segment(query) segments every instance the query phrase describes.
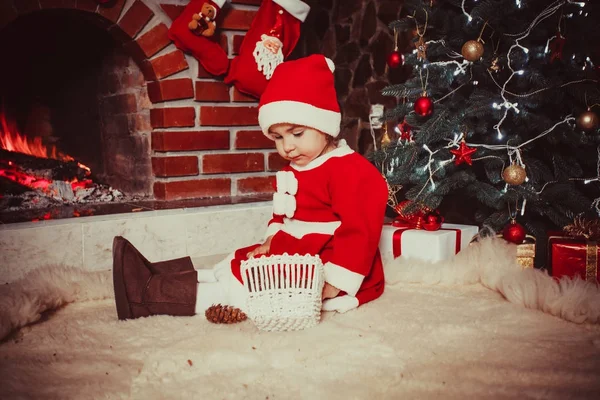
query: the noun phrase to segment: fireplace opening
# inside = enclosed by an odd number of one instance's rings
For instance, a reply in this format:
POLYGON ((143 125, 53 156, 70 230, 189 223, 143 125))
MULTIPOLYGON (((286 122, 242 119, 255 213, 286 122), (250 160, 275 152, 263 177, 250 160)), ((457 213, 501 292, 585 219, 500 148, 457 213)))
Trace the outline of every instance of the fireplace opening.
MULTIPOLYGON (((20 172, 30 173, 37 169, 45 172, 30 179, 61 180, 69 183, 73 192, 61 199, 56 190, 43 195, 54 201, 117 201, 130 198, 142 198, 151 196, 153 180, 150 157, 150 104, 143 75, 140 69, 119 43, 114 40, 98 15, 71 10, 44 10, 21 16, 0 31, 0 44, 3 54, 0 71, 0 170, 5 170, 0 176, 0 204, 2 208, 19 206, 19 198, 29 189, 36 190, 24 178, 14 179, 15 170, 20 168, 20 172), (99 190, 92 197, 93 185, 99 190)), ((43 201, 30 201, 27 206, 44 205, 43 201)))

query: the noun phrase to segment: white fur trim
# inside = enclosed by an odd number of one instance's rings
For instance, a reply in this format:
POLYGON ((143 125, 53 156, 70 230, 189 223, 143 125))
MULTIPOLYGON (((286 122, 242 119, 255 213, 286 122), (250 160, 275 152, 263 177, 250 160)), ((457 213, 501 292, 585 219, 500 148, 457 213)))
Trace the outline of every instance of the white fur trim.
MULTIPOLYGON (((359 289, 365 277, 362 275, 349 270, 332 262, 328 262, 324 265, 325 281, 335 287, 345 292, 351 296, 355 296, 359 289)), ((347 250, 351 252, 351 249, 347 250)))
POLYGON ((349 147, 343 138, 339 143, 337 148, 313 160, 305 166, 299 166, 293 163, 289 164, 292 168, 298 171, 303 171, 310 170, 316 168, 320 166, 324 163, 331 158, 338 157, 342 157, 354 153, 354 151, 349 147))
POLYGON ((268 225, 267 231, 265 233, 264 240, 273 235, 282 229, 283 225, 284 224, 278 223, 270 223, 272 224, 268 225))
POLYGON ((295 212, 296 208, 296 200, 294 196, 287 194, 285 196, 285 216, 289 218, 292 218, 295 212))
POLYGON ((285 196, 287 196, 283 193, 274 193, 273 196, 273 214, 278 215, 284 215, 285 213, 285 196))
POLYGON ((298 188, 298 182, 292 171, 278 171, 276 174, 276 181, 277 193, 288 193, 291 195, 296 195, 298 188))
POLYGON ((273 0, 273 2, 279 5, 283 8, 294 17, 302 22, 304 22, 310 10, 310 6, 303 2, 299 0, 273 0))
POLYGON ((288 218, 292 218, 295 212, 296 208, 296 202, 295 197, 289 194, 285 193, 280 193, 278 192, 273 194, 273 213, 276 215, 284 215, 288 217, 288 218))
POLYGON ((286 185, 286 189, 288 193, 295 196, 297 194, 298 190, 298 181, 293 173, 294 172, 288 171, 288 173, 286 185))
POLYGON ((348 295, 338 297, 324 300, 322 304, 322 311, 335 311, 343 313, 356 308, 359 306, 358 298, 348 295))
POLYGON ((290 172, 288 171, 280 171, 276 172, 276 192, 279 193, 286 193, 286 172, 290 172))
POLYGON ((212 2, 216 4, 219 8, 222 8, 224 5, 226 1, 227 0, 212 0, 212 2))
POLYGON ((335 66, 334 62, 330 59, 326 57, 325 56, 325 60, 330 69, 332 73, 335 71, 335 66))
POLYGON ((294 237, 300 239, 306 235, 315 233, 329 235, 333 235, 336 229, 341 225, 341 221, 323 222, 310 222, 292 219, 285 218, 283 226, 280 229, 294 237))
POLYGON ((270 103, 263 105, 259 110, 259 124, 266 135, 271 126, 278 123, 286 123, 307 126, 316 129, 333 137, 337 137, 340 131, 341 115, 339 112, 318 108, 310 104, 294 101, 285 100, 270 103))

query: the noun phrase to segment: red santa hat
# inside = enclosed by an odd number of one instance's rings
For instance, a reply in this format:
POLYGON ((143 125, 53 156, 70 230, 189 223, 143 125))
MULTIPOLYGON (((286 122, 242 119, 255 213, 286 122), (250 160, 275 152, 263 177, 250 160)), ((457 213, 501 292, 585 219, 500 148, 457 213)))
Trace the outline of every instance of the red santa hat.
POLYGON ((264 134, 268 136, 269 129, 273 124, 286 123, 305 126, 318 130, 333 137, 337 137, 340 131, 341 115, 335 89, 333 72, 335 68, 333 61, 321 55, 313 55, 292 61, 285 61, 276 68, 260 99, 258 120, 264 134))
POLYGON ((226 1, 227 0, 209 0, 205 2, 207 3, 215 8, 215 19, 218 14, 226 1))

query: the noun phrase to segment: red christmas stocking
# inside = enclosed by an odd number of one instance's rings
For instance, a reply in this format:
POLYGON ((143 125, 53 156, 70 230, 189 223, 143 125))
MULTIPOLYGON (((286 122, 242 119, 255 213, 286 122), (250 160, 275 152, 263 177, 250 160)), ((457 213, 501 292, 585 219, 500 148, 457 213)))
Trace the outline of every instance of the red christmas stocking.
POLYGON ((168 32, 168 36, 180 50, 191 53, 197 59, 207 72, 213 75, 222 75, 227 72, 229 61, 227 56, 221 47, 214 39, 216 24, 215 20, 221 8, 226 0, 191 0, 182 13, 173 22, 168 32))
POLYGON ((259 98, 263 92, 274 70, 293 50, 299 38, 301 24, 305 19, 311 7, 299 0, 263 0, 259 9, 242 43, 239 55, 231 61, 229 72, 225 78, 225 83, 233 84, 239 91, 250 95, 259 98))

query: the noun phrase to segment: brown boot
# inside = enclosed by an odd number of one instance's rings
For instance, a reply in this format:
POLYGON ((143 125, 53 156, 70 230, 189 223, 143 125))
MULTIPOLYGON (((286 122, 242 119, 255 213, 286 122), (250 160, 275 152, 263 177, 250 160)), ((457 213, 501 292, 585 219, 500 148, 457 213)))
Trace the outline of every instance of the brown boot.
MULTIPOLYGON (((132 250, 137 256, 147 267, 153 274, 168 273, 184 271, 192 271, 194 268, 191 258, 189 256, 165 261, 155 262, 153 263, 149 261, 128 241, 124 238, 119 236, 120 237, 115 237, 114 242, 118 241, 122 243, 122 246, 130 246, 132 250)), ((114 248, 115 244, 113 242, 113 255, 114 253, 114 248)))
POLYGON ((155 274, 169 273, 187 271, 195 271, 191 258, 189 256, 181 258, 158 262, 150 263, 149 267, 151 271, 155 274))
MULTIPOLYGON (((195 315, 195 310, 197 283, 197 273, 194 269, 177 272, 166 272, 158 274, 153 274, 151 264, 129 241, 122 237, 115 237, 113 243, 113 281, 118 319, 126 319, 159 314, 176 315, 195 315)), ((188 264, 184 263, 176 263, 171 266, 182 266, 187 268, 188 264)))
POLYGON ((195 309, 197 293, 197 271, 183 271, 181 272, 167 273, 152 275, 146 286, 142 295, 142 302, 139 303, 130 301, 129 306, 134 318, 153 315, 191 316, 195 315, 195 309))

